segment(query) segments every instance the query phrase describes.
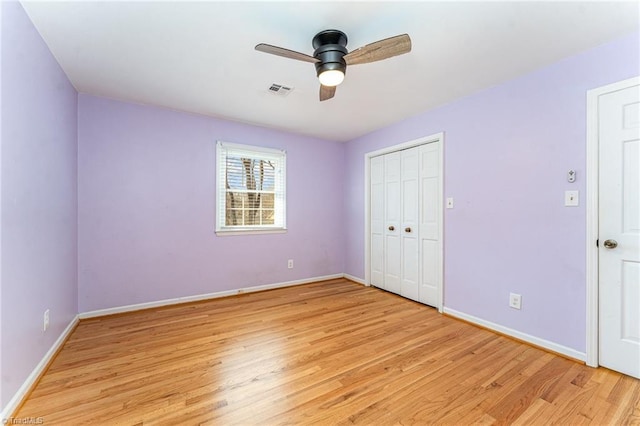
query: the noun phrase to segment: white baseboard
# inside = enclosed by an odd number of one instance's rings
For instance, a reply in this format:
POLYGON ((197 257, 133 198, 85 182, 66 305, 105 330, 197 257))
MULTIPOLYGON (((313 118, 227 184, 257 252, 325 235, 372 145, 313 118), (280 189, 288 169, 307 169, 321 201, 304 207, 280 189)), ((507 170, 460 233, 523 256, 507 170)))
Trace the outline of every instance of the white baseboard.
POLYGON ((44 371, 47 366, 61 347, 64 344, 79 320, 77 314, 64 330, 24 382, 8 403, 2 410, 0 414, 0 420, 10 418, 15 412, 32 387, 44 371))
POLYGON ((344 278, 366 286, 367 285, 365 281, 365 280, 362 279, 352 275, 348 274, 344 273, 346 274, 343 274, 344 278))
POLYGON ((343 278, 345 274, 335 274, 331 275, 310 278, 285 282, 255 286, 197 295, 173 298, 150 302, 122 306, 118 307, 102 309, 80 313, 78 316, 81 319, 85 319, 134 311, 177 304, 206 300, 246 293, 254 292, 278 288, 293 286, 331 279, 343 278))
POLYGON ((586 361, 586 354, 565 346, 543 339, 491 322, 478 318, 474 316, 445 307, 442 311, 446 314, 481 326, 498 332, 548 350, 577 360, 586 361))

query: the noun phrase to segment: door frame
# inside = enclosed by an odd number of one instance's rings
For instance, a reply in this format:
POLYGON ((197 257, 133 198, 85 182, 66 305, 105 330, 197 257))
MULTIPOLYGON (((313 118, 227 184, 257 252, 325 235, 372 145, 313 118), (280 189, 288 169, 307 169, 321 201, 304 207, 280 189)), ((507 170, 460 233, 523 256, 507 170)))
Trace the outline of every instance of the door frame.
POLYGON ((439 277, 440 284, 437 310, 442 314, 444 306, 444 244, 443 240, 444 230, 443 198, 444 190, 444 131, 434 134, 366 153, 364 157, 364 197, 365 249, 365 257, 364 261, 365 271, 365 277, 364 284, 370 287, 370 258, 371 252, 370 233, 371 229, 370 218, 370 160, 374 157, 431 143, 440 142, 439 157, 439 167, 441 175, 438 191, 438 198, 440 201, 440 207, 438 210, 438 219, 440 224, 439 235, 440 268, 439 277))
POLYGON ((599 364, 599 249, 596 245, 599 235, 599 147, 599 128, 598 123, 599 115, 598 102, 600 96, 635 86, 640 84, 640 77, 635 77, 610 84, 587 91, 587 111, 586 166, 586 261, 586 365, 596 368, 599 364))

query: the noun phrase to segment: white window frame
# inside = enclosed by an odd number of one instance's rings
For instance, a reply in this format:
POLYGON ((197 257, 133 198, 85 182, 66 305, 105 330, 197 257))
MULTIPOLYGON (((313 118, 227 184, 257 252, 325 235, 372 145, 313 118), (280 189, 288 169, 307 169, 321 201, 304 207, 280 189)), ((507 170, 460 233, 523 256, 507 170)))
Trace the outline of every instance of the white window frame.
POLYGON ((216 164, 217 168, 216 191, 216 234, 220 236, 258 234, 284 233, 287 229, 286 224, 286 151, 284 150, 217 141, 216 146, 216 164), (274 161, 279 165, 275 175, 276 179, 275 185, 276 189, 274 204, 274 213, 276 217, 274 225, 243 226, 226 226, 226 163, 227 153, 240 154, 244 153, 251 158, 262 158, 274 161))

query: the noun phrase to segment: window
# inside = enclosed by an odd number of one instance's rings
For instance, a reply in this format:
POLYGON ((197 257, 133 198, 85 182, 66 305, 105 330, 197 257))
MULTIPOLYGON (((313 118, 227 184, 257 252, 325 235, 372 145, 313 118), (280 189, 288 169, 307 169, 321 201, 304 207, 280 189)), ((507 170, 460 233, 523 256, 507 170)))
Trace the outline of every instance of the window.
POLYGON ((217 186, 217 217, 216 232, 220 233, 283 232, 286 228, 285 187, 286 153, 282 150, 234 144, 218 141, 217 146, 217 167, 218 171, 217 186))

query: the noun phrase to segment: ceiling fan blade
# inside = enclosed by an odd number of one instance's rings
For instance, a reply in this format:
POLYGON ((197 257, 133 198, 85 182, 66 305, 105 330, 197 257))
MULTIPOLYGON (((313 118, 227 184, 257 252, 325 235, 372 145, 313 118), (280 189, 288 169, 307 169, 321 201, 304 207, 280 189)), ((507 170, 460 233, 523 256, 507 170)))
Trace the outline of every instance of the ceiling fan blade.
POLYGON ((353 65, 374 62, 410 52, 411 50, 411 40, 408 34, 403 34, 371 43, 359 48, 345 55, 344 59, 348 65, 353 65))
POLYGON ((335 94, 336 90, 336 86, 327 86, 321 85, 320 87, 319 98, 320 96, 320 101, 324 101, 333 98, 335 94))
POLYGON ((314 63, 320 61, 316 58, 302 53, 279 47, 267 44, 261 43, 255 46, 255 50, 287 58, 303 61, 314 63))

